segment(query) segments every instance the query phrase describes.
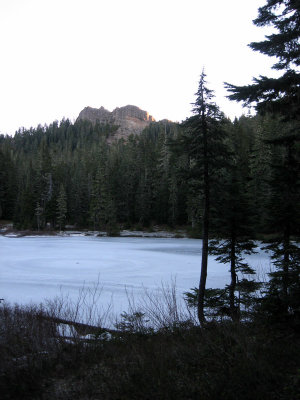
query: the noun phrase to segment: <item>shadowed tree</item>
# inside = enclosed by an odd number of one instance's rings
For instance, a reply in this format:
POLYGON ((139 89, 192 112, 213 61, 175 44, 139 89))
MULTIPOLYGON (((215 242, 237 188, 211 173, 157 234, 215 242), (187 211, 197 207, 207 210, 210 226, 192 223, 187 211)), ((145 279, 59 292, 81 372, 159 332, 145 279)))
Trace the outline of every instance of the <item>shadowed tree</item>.
POLYGON ((299 299, 300 286, 299 275, 299 249, 293 242, 292 237, 299 236, 300 172, 299 149, 300 132, 300 74, 297 69, 300 64, 300 0, 267 0, 266 4, 259 8, 258 16, 253 23, 258 26, 271 26, 276 29, 274 33, 266 37, 264 41, 251 43, 250 46, 253 50, 269 56, 276 56, 278 61, 272 67, 279 71, 285 71, 279 78, 270 78, 263 76, 254 79, 254 84, 245 86, 237 86, 226 83, 227 89, 231 92, 230 99, 244 102, 244 106, 255 103, 256 110, 261 114, 269 113, 274 116, 279 116, 281 122, 277 126, 272 139, 268 142, 281 151, 282 159, 275 158, 272 167, 272 177, 270 181, 269 222, 273 229, 274 237, 267 248, 272 251, 273 263, 276 269, 271 275, 269 287, 270 299, 277 298, 275 308, 273 307, 272 313, 286 315, 298 309, 300 304, 299 299))
POLYGON ((204 300, 207 275, 208 257, 209 231, 211 196, 211 183, 214 170, 217 166, 218 155, 222 149, 222 138, 224 134, 222 127, 222 123, 224 120, 224 116, 213 101, 213 90, 207 89, 204 70, 201 75, 195 101, 193 110, 194 116, 185 121, 184 125, 189 133, 183 140, 190 153, 190 160, 192 165, 194 165, 198 173, 200 172, 203 177, 202 188, 203 186, 202 237, 203 242, 202 249, 201 272, 200 276, 198 302, 198 318, 201 325, 205 322, 204 307, 204 300))
POLYGON ((285 71, 279 78, 270 78, 263 76, 254 79, 254 84, 243 86, 238 86, 226 83, 227 90, 233 94, 228 96, 231 100, 242 101, 246 106, 255 103, 256 110, 260 113, 267 113, 269 112, 283 115, 285 120, 300 120, 300 74, 297 70, 300 64, 300 46, 299 42, 300 34, 300 4, 299 0, 267 0, 266 4, 258 9, 258 16, 253 22, 257 27, 271 26, 276 29, 273 34, 266 36, 266 40, 259 42, 253 42, 249 45, 254 51, 258 51, 265 55, 277 57, 278 62, 273 65, 274 70, 285 71))

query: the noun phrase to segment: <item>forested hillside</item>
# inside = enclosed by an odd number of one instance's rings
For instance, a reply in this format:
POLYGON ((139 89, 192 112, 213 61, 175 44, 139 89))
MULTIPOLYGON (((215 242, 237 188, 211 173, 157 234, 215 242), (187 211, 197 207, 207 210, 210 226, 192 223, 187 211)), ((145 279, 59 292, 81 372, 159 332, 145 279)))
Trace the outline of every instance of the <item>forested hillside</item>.
MULTIPOLYGON (((117 231, 120 225, 128 228, 133 226, 148 227, 154 224, 166 224, 172 227, 182 225, 193 227, 195 231, 201 232, 203 189, 203 176, 201 166, 201 155, 197 149, 197 135, 184 123, 180 125, 166 121, 154 122, 139 135, 132 135, 125 139, 110 141, 118 127, 100 124, 94 125, 87 121, 79 121, 73 124, 67 119, 50 125, 27 130, 21 129, 13 136, 0 136, 1 187, 0 198, 2 219, 13 220, 15 227, 21 229, 61 229, 66 225, 74 225, 78 228, 105 229, 110 232, 117 231)), ((259 117, 243 117, 232 122, 222 117, 222 149, 212 147, 210 157, 216 165, 215 169, 212 201, 213 205, 212 222, 216 233, 221 233, 218 220, 228 212, 233 200, 238 204, 246 201, 254 238, 258 233, 274 233, 273 226, 269 224, 270 214, 270 203, 274 198, 273 194, 278 188, 273 186, 279 171, 283 171, 288 155, 284 144, 275 145, 267 141, 281 136, 293 126, 271 116, 259 117), (235 182, 235 188, 230 187, 232 178, 235 182)), ((295 145, 294 157, 299 160, 299 146, 295 145)))

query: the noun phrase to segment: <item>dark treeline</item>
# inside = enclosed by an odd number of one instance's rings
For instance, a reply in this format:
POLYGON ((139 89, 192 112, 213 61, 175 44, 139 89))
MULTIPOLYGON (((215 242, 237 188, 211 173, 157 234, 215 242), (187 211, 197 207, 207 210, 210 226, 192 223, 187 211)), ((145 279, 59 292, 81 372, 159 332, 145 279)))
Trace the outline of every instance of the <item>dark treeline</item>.
MULTIPOLYGON (((66 225, 74 225, 78 228, 103 229, 110 233, 117 232, 120 226, 129 228, 135 226, 148 227, 154 224, 164 224, 173 227, 185 225, 191 227, 196 235, 201 230, 203 207, 203 175, 196 137, 187 123, 179 124, 164 121, 152 124, 139 136, 129 136, 127 140, 112 140, 116 127, 98 124, 94 126, 87 121, 79 121, 73 124, 68 119, 50 125, 28 130, 20 129, 13 137, 0 135, 0 195, 1 219, 12 220, 17 229, 61 229, 66 225)), ((216 163, 212 193, 212 223, 214 235, 222 235, 222 225, 220 219, 227 215, 233 201, 240 204, 246 201, 253 236, 263 233, 274 233, 274 227, 270 223, 270 203, 275 190, 273 186, 278 174, 284 167, 287 157, 285 144, 275 146, 267 142, 271 138, 281 137, 287 126, 274 117, 243 117, 232 122, 223 117, 222 123, 223 135, 216 147, 212 145, 210 157, 216 163)), ((295 157, 299 158, 299 146, 295 147, 295 157)))

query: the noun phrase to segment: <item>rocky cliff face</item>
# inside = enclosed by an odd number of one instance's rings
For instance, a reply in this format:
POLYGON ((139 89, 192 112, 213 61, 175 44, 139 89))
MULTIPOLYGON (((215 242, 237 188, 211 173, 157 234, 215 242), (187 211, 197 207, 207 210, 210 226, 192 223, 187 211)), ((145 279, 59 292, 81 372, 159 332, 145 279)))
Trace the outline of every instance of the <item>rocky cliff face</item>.
POLYGON ((90 107, 85 108, 79 113, 78 119, 89 120, 94 124, 97 122, 102 123, 106 123, 115 125, 119 126, 114 137, 119 139, 120 138, 125 138, 131 134, 138 134, 142 132, 144 128, 148 126, 150 123, 156 120, 147 112, 138 108, 138 107, 132 105, 128 105, 123 107, 117 108, 111 112, 102 107, 98 109, 90 107))

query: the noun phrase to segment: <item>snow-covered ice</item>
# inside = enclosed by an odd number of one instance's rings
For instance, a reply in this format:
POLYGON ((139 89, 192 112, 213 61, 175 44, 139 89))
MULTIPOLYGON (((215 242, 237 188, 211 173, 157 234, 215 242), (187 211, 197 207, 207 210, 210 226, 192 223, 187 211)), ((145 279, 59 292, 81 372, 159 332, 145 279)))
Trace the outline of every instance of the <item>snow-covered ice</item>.
MULTIPOLYGON (((125 288, 136 296, 141 295, 145 289, 154 290, 163 283, 167 284, 176 279, 177 292, 182 293, 198 285, 200 273, 202 240, 192 239, 118 237, 114 238, 107 237, 79 236, 61 237, 57 236, 29 237, 20 238, 0 236, 0 297, 11 303, 38 303, 64 293, 75 299, 80 288, 93 286, 98 280, 102 288, 101 301, 104 305, 108 304, 113 300, 114 312, 118 314, 127 309, 127 297, 125 288)), ((209 257, 207 287, 222 287, 229 282, 228 266, 216 262, 213 257, 209 257)), ((247 257, 252 267, 268 272, 270 263, 268 255, 261 251, 257 254, 247 257)))

